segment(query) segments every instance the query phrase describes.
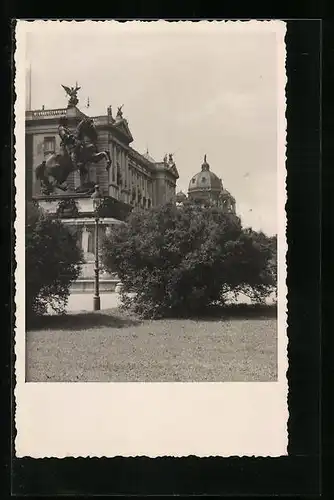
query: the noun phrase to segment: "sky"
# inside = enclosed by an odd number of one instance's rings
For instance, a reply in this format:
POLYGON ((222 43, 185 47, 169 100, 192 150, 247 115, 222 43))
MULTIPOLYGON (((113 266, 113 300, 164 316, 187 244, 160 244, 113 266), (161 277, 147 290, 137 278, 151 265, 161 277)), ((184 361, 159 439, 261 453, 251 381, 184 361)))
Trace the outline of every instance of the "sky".
POLYGON ((77 81, 80 87, 78 108, 92 116, 105 115, 110 104, 115 116, 118 106, 124 104, 123 115, 127 120, 134 139, 132 146, 141 153, 148 152, 157 161, 161 161, 166 153, 173 153, 180 177, 177 182, 177 190, 187 192, 190 178, 200 170, 205 153, 211 170, 221 178, 224 186, 233 194, 244 226, 263 231, 270 235, 277 233, 277 116, 278 75, 277 42, 275 31, 270 22, 239 23, 209 22, 101 22, 36 21, 27 23, 26 64, 31 64, 31 109, 67 107, 67 97, 61 85, 74 86, 77 81), (90 108, 86 107, 89 96, 90 108))

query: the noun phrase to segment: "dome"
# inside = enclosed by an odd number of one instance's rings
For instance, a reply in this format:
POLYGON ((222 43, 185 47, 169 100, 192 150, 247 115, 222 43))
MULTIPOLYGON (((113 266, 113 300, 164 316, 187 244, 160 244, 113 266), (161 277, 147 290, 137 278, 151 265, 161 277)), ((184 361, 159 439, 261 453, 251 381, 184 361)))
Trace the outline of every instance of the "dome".
POLYGON ((187 199, 187 198, 186 194, 181 191, 179 191, 176 195, 176 202, 178 203, 182 203, 186 201, 187 199))
POLYGON ((190 181, 188 191, 190 193, 196 193, 213 192, 220 193, 222 190, 222 182, 217 175, 210 171, 210 167, 206 160, 206 154, 204 160, 201 171, 193 176, 190 181))

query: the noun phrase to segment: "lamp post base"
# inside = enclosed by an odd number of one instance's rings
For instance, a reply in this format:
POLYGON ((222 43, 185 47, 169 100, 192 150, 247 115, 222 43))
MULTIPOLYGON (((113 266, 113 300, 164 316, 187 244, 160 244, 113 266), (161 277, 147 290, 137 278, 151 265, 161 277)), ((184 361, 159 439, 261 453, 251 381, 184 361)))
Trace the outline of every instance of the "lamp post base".
POLYGON ((100 304, 100 297, 98 296, 94 296, 93 299, 93 310, 96 311, 101 309, 100 304))

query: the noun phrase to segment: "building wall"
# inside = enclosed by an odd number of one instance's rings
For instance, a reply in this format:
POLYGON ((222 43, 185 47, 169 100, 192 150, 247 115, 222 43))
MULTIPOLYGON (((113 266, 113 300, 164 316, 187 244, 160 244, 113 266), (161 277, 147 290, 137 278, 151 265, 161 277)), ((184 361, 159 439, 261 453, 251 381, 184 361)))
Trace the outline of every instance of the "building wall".
MULTIPOLYGON (((46 150, 46 145, 53 140, 54 144, 55 151, 58 151, 60 148, 60 139, 56 132, 52 129, 46 128, 44 129, 39 127, 36 132, 32 131, 32 133, 27 135, 26 138, 27 143, 31 146, 32 158, 28 160, 28 164, 30 163, 31 167, 30 178, 27 177, 26 181, 31 183, 31 191, 33 196, 40 194, 40 182, 36 180, 35 174, 36 168, 43 161, 47 159, 51 153, 50 150, 46 150)), ((73 176, 67 182, 72 186, 73 184, 73 176)))
POLYGON ((158 172, 160 173, 155 176, 155 182, 154 180, 155 188, 155 199, 154 203, 156 206, 159 202, 164 203, 167 201, 166 198, 166 187, 165 176, 163 172, 158 172))
POLYGON ((144 208, 148 208, 154 205, 154 194, 152 174, 144 159, 141 162, 130 153, 128 155, 128 186, 129 196, 128 194, 129 203, 135 207, 139 206, 144 208))
POLYGON ((169 171, 162 166, 164 164, 159 164, 159 171, 155 172, 153 177, 154 189, 153 188, 154 194, 153 198, 154 202, 154 205, 158 205, 161 203, 166 203, 170 201, 175 197, 176 187, 176 181, 169 171))
MULTIPOLYGON (((110 131, 107 120, 99 116, 97 128, 98 132, 98 151, 108 150, 112 160, 111 168, 108 172, 104 161, 89 165, 89 180, 100 185, 101 192, 118 200, 136 207, 148 208, 165 202, 171 199, 175 194, 176 179, 160 164, 151 163, 125 143, 121 142, 118 132, 114 133, 110 131)), ((40 183, 35 180, 35 168, 48 156, 45 148, 51 143, 45 140, 48 138, 54 141, 55 152, 60 150, 60 139, 58 135, 58 115, 64 114, 66 110, 47 110, 38 112, 38 121, 31 120, 26 130, 26 144, 27 194, 31 188, 31 196, 41 194, 40 183)), ((80 178, 78 172, 73 172, 66 181, 72 190, 80 185, 80 178)), ((71 117, 69 123, 70 128, 74 128, 80 117, 75 120, 71 117)))

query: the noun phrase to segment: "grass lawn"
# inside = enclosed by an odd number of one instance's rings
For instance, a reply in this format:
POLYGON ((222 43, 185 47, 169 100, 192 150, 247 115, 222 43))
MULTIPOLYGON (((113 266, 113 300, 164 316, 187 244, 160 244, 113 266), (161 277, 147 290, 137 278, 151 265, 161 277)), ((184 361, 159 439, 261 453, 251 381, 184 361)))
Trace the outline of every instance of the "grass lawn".
POLYGON ((31 382, 174 382, 264 381, 275 381, 277 377, 277 327, 276 314, 272 310, 246 314, 234 313, 197 319, 140 320, 119 312, 116 308, 95 313, 77 313, 64 316, 47 316, 42 318, 39 326, 26 332, 26 381, 31 382))

